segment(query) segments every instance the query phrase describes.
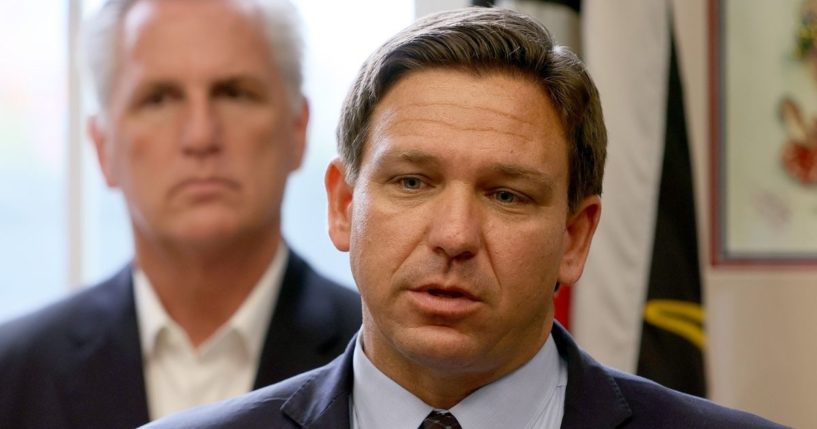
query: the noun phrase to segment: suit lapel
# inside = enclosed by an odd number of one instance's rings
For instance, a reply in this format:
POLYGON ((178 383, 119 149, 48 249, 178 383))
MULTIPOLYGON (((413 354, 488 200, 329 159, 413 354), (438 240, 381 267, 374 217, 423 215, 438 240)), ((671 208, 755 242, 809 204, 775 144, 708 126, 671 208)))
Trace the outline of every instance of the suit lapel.
MULTIPOLYGON (((561 428, 566 429, 599 428, 615 428, 627 422, 632 416, 632 412, 616 381, 603 366, 579 349, 568 333, 558 323, 554 323, 552 333, 560 354, 568 363, 568 382, 565 399, 565 407, 561 428)), ((352 361, 355 339, 353 338, 344 353, 332 362, 314 373, 282 406, 282 412, 302 427, 339 428, 348 428, 350 424, 349 399, 352 392, 353 380, 352 361)))
POLYGON ((310 369, 320 366, 333 357, 329 352, 339 338, 338 330, 332 321, 337 310, 321 293, 317 283, 320 279, 296 253, 290 251, 287 265, 276 306, 268 328, 256 378, 254 388, 264 387, 310 369))
POLYGON ((345 429, 350 427, 350 398, 353 386, 353 355, 356 339, 352 338, 344 353, 331 362, 314 373, 284 404, 281 408, 282 412, 303 428, 309 427, 327 429, 332 428, 345 429))
POLYGON ((129 265, 110 280, 98 286, 99 290, 94 295, 88 311, 76 316, 83 319, 79 329, 72 333, 69 343, 72 348, 66 359, 65 385, 70 417, 75 427, 135 427, 148 421, 148 415, 137 321, 133 296, 132 271, 129 265))
POLYGON ((568 362, 568 381, 565 397, 564 414, 561 427, 565 429, 594 428, 616 428, 631 417, 632 412, 615 379, 608 373, 606 369, 584 352, 580 350, 568 333, 555 321, 551 334, 552 334, 560 354, 568 362))

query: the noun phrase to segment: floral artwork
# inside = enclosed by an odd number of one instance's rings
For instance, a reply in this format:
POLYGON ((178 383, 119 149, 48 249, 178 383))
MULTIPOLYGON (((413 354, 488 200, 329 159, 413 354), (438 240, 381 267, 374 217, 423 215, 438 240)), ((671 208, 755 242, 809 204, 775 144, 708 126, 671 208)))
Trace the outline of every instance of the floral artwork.
MULTIPOLYGON (((786 128, 787 138, 781 151, 781 159, 783 168, 794 180, 803 185, 817 186, 817 112, 804 112, 801 106, 789 96, 784 96, 780 104, 780 116, 786 128)), ((800 25, 796 34, 796 59, 802 62, 809 70, 813 78, 814 84, 817 85, 817 0, 806 0, 802 4, 800 25)))
POLYGON ((711 28, 710 98, 712 137, 712 204, 713 214, 712 261, 716 265, 817 265, 817 0, 710 0, 711 28))

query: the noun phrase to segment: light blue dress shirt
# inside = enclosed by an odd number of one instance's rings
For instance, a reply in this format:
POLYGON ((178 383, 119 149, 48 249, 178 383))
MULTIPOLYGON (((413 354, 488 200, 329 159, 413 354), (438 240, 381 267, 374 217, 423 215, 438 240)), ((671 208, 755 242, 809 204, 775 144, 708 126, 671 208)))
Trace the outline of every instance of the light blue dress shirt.
MULTIPOLYGON (((531 360, 513 372, 496 381, 477 390, 449 410, 459 421, 463 429, 501 428, 508 429, 559 429, 563 415, 565 392, 567 381, 567 364, 559 355, 551 336, 531 360)), ((350 410, 353 429, 416 429, 433 408, 392 380, 373 365, 363 351, 360 333, 355 346, 353 359, 354 381, 350 410)))

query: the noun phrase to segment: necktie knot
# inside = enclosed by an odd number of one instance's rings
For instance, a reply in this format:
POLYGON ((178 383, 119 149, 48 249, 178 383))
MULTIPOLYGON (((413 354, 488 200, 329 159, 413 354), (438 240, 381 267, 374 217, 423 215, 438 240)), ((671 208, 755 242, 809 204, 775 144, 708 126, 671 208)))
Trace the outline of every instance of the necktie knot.
POLYGON ((424 420, 418 429, 462 429, 458 421, 451 413, 445 412, 432 411, 424 420))

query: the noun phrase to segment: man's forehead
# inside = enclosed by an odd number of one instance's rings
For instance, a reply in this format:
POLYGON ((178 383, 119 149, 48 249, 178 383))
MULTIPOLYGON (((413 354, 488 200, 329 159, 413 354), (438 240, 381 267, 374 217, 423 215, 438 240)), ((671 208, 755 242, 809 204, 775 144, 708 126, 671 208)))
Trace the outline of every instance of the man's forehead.
POLYGON ((129 46, 132 41, 146 25, 158 18, 169 9, 172 10, 177 5, 175 1, 171 0, 162 1, 156 0, 137 0, 129 9, 125 15, 121 27, 121 36, 129 46))
MULTIPOLYGON (((496 68, 475 70, 453 67, 433 67, 409 72, 393 82, 374 107, 370 118, 372 130, 378 130, 406 117, 420 117, 449 116, 445 113, 459 110, 481 111, 489 116, 491 120, 510 124, 505 130, 512 134, 529 127, 538 128, 545 127, 563 132, 563 127, 548 92, 541 84, 524 73, 496 68), (520 103, 520 95, 530 102, 520 103)), ((469 125, 475 129, 483 124, 478 123, 469 125)), ((486 118, 473 117, 478 120, 486 118)))
POLYGON ((410 73, 394 83, 373 109, 370 119, 368 140, 391 136, 397 136, 435 139, 440 132, 446 132, 450 135, 478 139, 499 139, 513 143, 532 140, 547 142, 564 139, 564 131, 559 115, 545 90, 537 83, 526 77, 504 72, 485 74, 463 72, 457 69, 430 69, 410 73))
POLYGON ((131 68, 135 67, 148 68, 139 74, 164 74, 162 68, 169 68, 176 73, 183 71, 217 71, 219 80, 230 75, 252 74, 260 71, 276 73, 274 54, 269 48, 268 41, 261 20, 252 14, 245 1, 239 0, 138 0, 128 12, 120 26, 119 38, 117 50, 118 62, 131 68))
POLYGON ((121 25, 121 34, 127 46, 134 41, 147 26, 174 27, 179 25, 179 20, 183 18, 193 18, 198 21, 207 20, 211 21, 222 20, 227 17, 240 22, 237 24, 251 27, 258 22, 254 17, 251 2, 246 0, 136 0, 130 7, 123 18, 121 25))

